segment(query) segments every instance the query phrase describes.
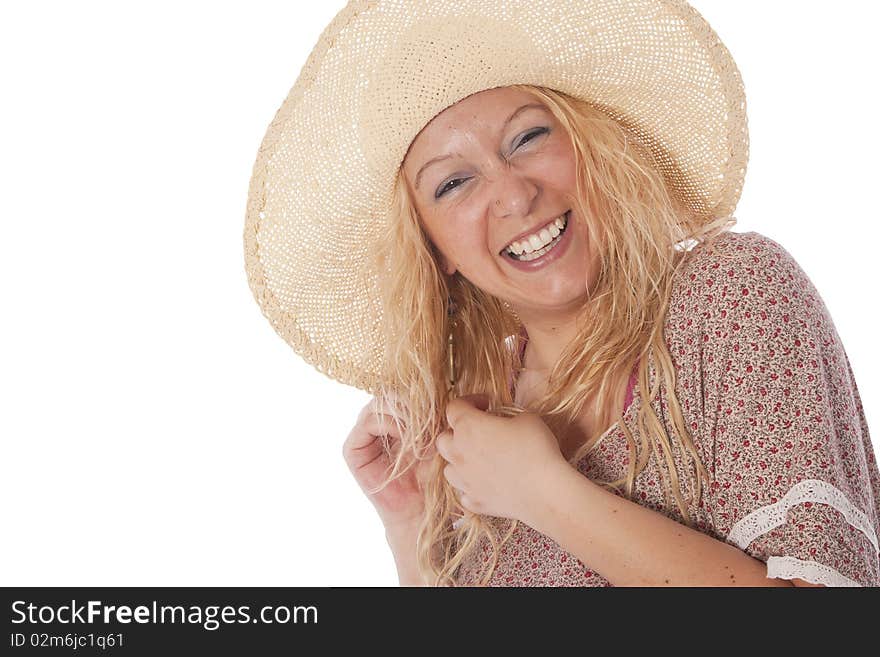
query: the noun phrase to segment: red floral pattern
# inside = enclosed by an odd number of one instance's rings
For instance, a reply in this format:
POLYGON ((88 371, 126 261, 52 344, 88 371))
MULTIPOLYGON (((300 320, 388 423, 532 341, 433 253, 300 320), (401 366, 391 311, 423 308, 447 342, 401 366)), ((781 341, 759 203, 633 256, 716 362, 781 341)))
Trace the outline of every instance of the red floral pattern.
MULTIPOLYGON (((674 287, 663 331, 677 372, 676 392, 698 453, 711 478, 700 505, 688 507, 697 529, 736 546, 768 565, 768 576, 795 577, 829 585, 880 586, 877 537, 880 532, 880 474, 852 369, 827 308, 807 275, 783 247, 760 233, 725 233, 712 248, 700 244, 692 250, 674 287), (833 493, 818 501, 817 490, 833 493)), ((502 550, 489 586, 611 586, 610 582, 529 526, 522 523, 502 550)), ((629 457, 624 431, 616 424, 607 430, 597 447, 578 464, 578 470, 591 479, 609 481, 624 476, 629 457)), ((684 523, 675 502, 667 505, 654 455, 636 479, 631 500, 684 523)), ((484 539, 457 571, 457 585, 475 585, 490 557, 490 545, 484 539)), ((687 472, 666 402, 667 391, 661 379, 659 395, 652 406, 673 439, 675 460, 680 472, 687 472)), ((622 419, 638 442, 637 414, 643 402, 637 385, 622 419)), ((691 498, 691 482, 684 477, 680 483, 685 501, 691 498)), ((503 534, 508 520, 486 517, 503 534)), ((650 383, 656 381, 653 354, 648 362, 650 383)))

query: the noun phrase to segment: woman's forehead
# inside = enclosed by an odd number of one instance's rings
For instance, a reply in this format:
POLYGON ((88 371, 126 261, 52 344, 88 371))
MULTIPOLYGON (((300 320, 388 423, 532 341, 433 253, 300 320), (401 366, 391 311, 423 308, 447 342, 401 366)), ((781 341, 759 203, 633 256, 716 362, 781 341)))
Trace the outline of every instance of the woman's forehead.
POLYGON ((452 140, 468 138, 468 134, 484 130, 496 130, 513 119, 513 113, 525 108, 539 109, 545 107, 539 100, 525 90, 508 87, 499 87, 478 92, 462 99, 440 112, 427 123, 412 141, 404 162, 417 166, 422 166, 416 159, 437 155, 432 152, 452 140))

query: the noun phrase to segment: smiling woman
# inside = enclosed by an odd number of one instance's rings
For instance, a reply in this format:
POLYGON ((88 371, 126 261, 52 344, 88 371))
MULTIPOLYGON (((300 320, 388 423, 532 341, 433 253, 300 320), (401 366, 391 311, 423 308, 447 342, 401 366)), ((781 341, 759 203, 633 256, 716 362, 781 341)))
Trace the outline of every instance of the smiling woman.
POLYGON ((442 112, 418 134, 404 160, 403 171, 407 183, 414 182, 409 193, 427 236, 436 248, 443 272, 450 277, 457 272, 482 291, 512 304, 521 319, 580 308, 597 272, 587 270, 588 263, 596 264, 595 244, 589 247, 583 222, 575 219, 573 231, 565 230, 574 200, 572 193, 577 184, 574 146, 568 132, 545 104, 534 102, 534 95, 524 88, 503 87, 476 93, 442 112), (418 166, 437 150, 453 154, 430 158, 426 164, 418 166), (552 275, 537 274, 553 263, 552 275))
POLYGON ((681 0, 603 0, 571 2, 371 0, 351 3, 331 24, 264 139, 251 184, 245 240, 250 286, 272 325, 304 358, 334 378, 374 393, 343 445, 344 459, 383 521, 403 585, 760 586, 880 584, 877 544, 880 476, 849 362, 819 293, 784 247, 757 233, 732 233, 748 152, 744 91, 735 63, 706 22, 681 0), (316 138, 297 139, 304 125, 316 138), (539 29, 549 15, 557 29, 539 29))

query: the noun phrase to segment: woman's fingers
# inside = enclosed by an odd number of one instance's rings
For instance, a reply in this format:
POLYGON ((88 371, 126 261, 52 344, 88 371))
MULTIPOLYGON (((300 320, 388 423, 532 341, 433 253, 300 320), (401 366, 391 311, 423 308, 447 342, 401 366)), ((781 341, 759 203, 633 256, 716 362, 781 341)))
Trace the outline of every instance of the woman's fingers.
POLYGON ((443 470, 444 477, 451 487, 454 489, 456 497, 463 508, 469 511, 475 512, 474 506, 467 493, 465 484, 460 478, 455 468, 452 464, 447 464, 443 470))
POLYGON ((401 432, 393 416, 386 414, 371 413, 364 419, 363 426, 370 435, 377 436, 387 435, 397 440, 401 440, 401 432))
MULTIPOLYGON (((346 460, 353 470, 370 464, 380 458, 384 459, 385 466, 389 466, 397 459, 402 443, 402 433, 403 427, 398 417, 390 412, 381 413, 377 411, 378 405, 375 397, 361 409, 354 427, 343 445, 343 452, 346 460)), ((409 466, 411 461, 416 461, 413 472, 420 487, 427 483, 442 466, 444 461, 437 462, 438 451, 434 445, 422 446, 420 454, 408 454, 404 456, 403 467, 409 466)), ((386 411, 391 410, 388 405, 384 405, 386 411)))
POLYGON ((458 490, 463 490, 463 483, 459 479, 457 473, 454 468, 453 464, 447 464, 443 470, 443 474, 448 483, 454 488, 458 490))
POLYGON ((352 451, 370 447, 375 442, 377 437, 383 435, 388 435, 399 440, 401 436, 392 416, 388 415, 378 415, 372 411, 368 412, 362 411, 355 425, 344 443, 344 451, 352 451))
POLYGON ((454 462, 453 445, 453 432, 451 429, 447 429, 438 434, 435 441, 436 447, 437 450, 444 459, 449 462, 454 462))
POLYGON ((436 450, 432 449, 429 454, 420 459, 419 460, 416 466, 416 477, 421 487, 422 486, 429 481, 432 476, 432 474, 436 469, 437 461, 435 460, 436 450))
POLYGON ((343 444, 343 457, 352 469, 360 468, 371 463, 382 456, 385 451, 382 438, 371 432, 371 428, 365 420, 356 424, 343 444))
POLYGON ((380 413, 376 411, 377 405, 374 397, 360 412, 355 425, 343 445, 343 454, 346 461, 352 469, 359 469, 372 463, 381 458, 386 465, 396 458, 401 444, 401 427, 397 418, 389 413, 380 413))

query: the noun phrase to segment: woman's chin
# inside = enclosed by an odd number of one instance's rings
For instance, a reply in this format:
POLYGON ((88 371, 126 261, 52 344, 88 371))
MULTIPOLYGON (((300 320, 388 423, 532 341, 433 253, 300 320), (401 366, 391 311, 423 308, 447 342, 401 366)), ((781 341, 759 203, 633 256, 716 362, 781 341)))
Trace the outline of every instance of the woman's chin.
POLYGON ((572 290, 568 291, 556 290, 539 291, 525 299, 519 298, 508 301, 520 317, 533 317, 539 319, 543 316, 550 316, 571 315, 577 313, 584 305, 589 297, 585 290, 572 290))

